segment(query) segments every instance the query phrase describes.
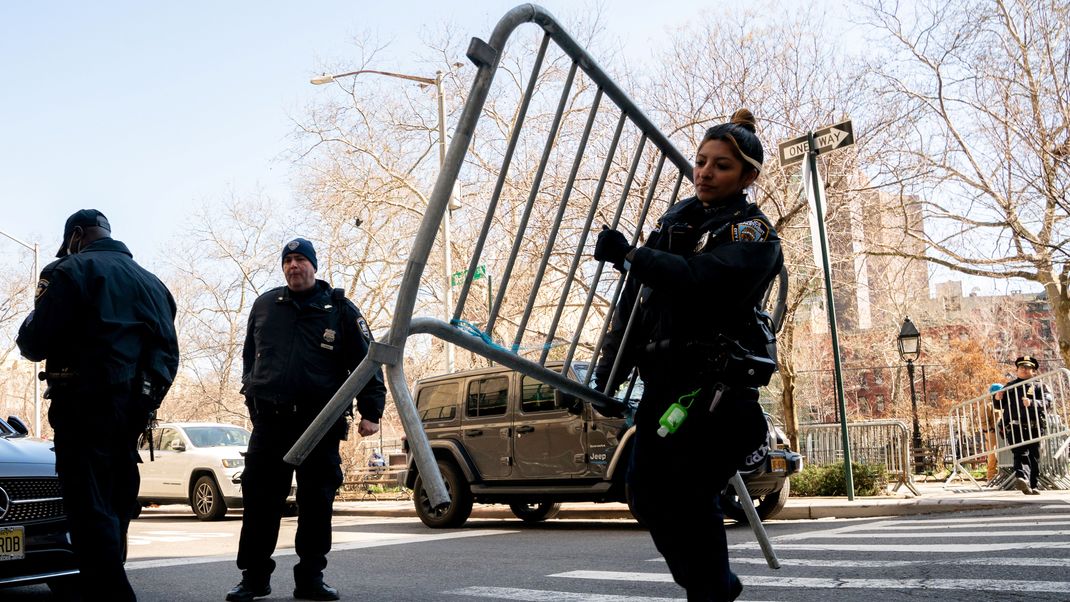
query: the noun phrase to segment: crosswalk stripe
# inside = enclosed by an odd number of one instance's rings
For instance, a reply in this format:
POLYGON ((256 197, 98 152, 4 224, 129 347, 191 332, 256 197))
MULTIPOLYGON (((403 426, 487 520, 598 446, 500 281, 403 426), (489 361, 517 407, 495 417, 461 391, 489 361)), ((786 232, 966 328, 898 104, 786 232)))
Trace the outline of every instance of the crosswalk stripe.
POLYGON ((627 572, 611 571, 576 570, 548 575, 550 577, 602 580, 672 583, 673 579, 671 574, 665 573, 627 572))
MULTIPOLYGON (((920 560, 841 560, 809 559, 799 558, 791 559, 779 558, 781 566, 833 568, 884 568, 937 565, 944 566, 979 566, 998 567, 1002 566, 1027 567, 1070 567, 1070 558, 1018 558, 989 557, 983 558, 932 559, 920 560)), ((732 565, 759 565, 764 566, 768 563, 764 558, 734 557, 730 560, 732 565)))
MULTIPOLYGON (((477 531, 460 531, 444 533, 413 535, 402 537, 379 538, 367 540, 332 544, 332 551, 348 550, 416 543, 423 543, 432 541, 495 535, 515 534, 520 532, 515 530, 479 530, 477 531)), ((217 556, 181 558, 172 558, 127 562, 125 566, 126 570, 132 570, 220 562, 233 562, 235 558, 234 554, 217 556)), ((297 555, 294 548, 280 548, 273 553, 273 557, 297 555)))
MULTIPOLYGON (((956 524, 967 523, 972 524, 978 521, 977 517, 972 518, 949 518, 927 519, 892 519, 884 520, 873 523, 863 523, 857 526, 866 527, 871 527, 888 525, 913 524, 956 524)), ((1056 520, 1066 520, 1070 519, 1070 514, 1038 514, 1027 519, 1041 523, 1056 520)), ((1015 522, 1022 521, 1024 517, 1018 516, 1008 516, 1006 517, 983 517, 983 521, 988 523, 1009 522, 1015 522)))
POLYGON ((740 576, 744 585, 754 587, 844 589, 921 590, 961 590, 975 592, 985 591, 1006 593, 1010 592, 1027 593, 1070 593, 1070 582, 987 579, 862 579, 842 578, 793 578, 740 576))
MULTIPOLYGON (((785 550, 830 551, 875 552, 945 553, 981 553, 993 551, 1037 549, 1070 549, 1070 542, 1020 542, 998 543, 958 544, 935 543, 931 544, 822 544, 818 543, 808 544, 791 544, 774 542, 774 547, 778 552, 785 550)), ((729 545, 730 550, 750 550, 759 549, 758 543, 747 543, 729 545)))
MULTIPOLYGON (((1070 535, 1070 530, 1048 530, 1032 532, 1019 530, 1017 531, 951 532, 935 534, 930 532, 918 533, 901 532, 887 537, 897 539, 913 539, 920 538, 931 539, 937 537, 942 538, 965 538, 992 537, 1054 536, 1063 536, 1070 535)), ((809 534, 809 538, 818 539, 873 539, 876 535, 872 533, 847 533, 825 534, 818 531, 809 534)), ((774 538, 774 544, 780 539, 774 538)))
POLYGON ((1040 523, 1031 520, 1020 522, 981 522, 970 524, 918 524, 888 525, 877 528, 865 529, 874 531, 919 530, 964 529, 1003 528, 1008 527, 1027 527, 1046 528, 1056 526, 1070 526, 1070 521, 1057 521, 1040 523))
MULTIPOLYGON (((1070 593, 1070 582, 981 579, 863 579, 841 578, 785 577, 771 577, 740 575, 741 580, 745 586, 762 587, 838 589, 875 589, 898 590, 914 589, 935 590, 995 591, 1029 593, 1070 593)), ((662 573, 633 573, 606 571, 570 571, 549 576, 582 579, 625 581, 658 582, 672 581, 671 575, 662 573)))
POLYGON ((678 598, 630 596, 526 589, 498 587, 468 587, 441 593, 451 595, 490 598, 534 602, 676 602, 684 599, 678 598))

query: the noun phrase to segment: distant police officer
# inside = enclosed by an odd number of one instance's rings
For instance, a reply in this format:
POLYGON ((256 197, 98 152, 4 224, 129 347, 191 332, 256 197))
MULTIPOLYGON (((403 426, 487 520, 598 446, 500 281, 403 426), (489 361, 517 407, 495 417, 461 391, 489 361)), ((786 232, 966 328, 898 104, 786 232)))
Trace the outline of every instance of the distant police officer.
POLYGON ((1034 357, 1026 355, 1015 359, 1017 377, 1004 385, 994 396, 994 406, 1003 412, 999 427, 1006 441, 1012 445, 1014 471, 1016 476, 1014 486, 1027 495, 1038 495, 1040 445, 1038 441, 1026 442, 1042 436, 1046 420, 1047 390, 1041 382, 1025 382, 1035 377, 1038 363, 1034 357))
POLYGON ((110 223, 100 211, 89 209, 77 211, 66 222, 58 260, 43 268, 37 288, 35 308, 20 328, 17 343, 24 356, 35 361, 46 360, 49 404, 48 419, 54 431, 57 470, 81 575, 83 594, 90 600, 136 600, 123 566, 127 528, 138 509, 136 498, 139 486, 137 439, 175 377, 179 356, 174 320, 176 312, 174 299, 158 278, 135 263, 126 245, 110 237, 110 223))
POLYGON ((677 583, 686 589, 688 600, 735 600, 743 586, 729 568, 727 542, 717 497, 752 452, 760 454, 767 433, 756 387, 768 381, 772 364, 755 314, 766 288, 784 264, 779 239, 768 220, 743 192, 758 177, 764 154, 750 112, 741 108, 731 122, 712 127, 705 134, 696 153, 694 176, 696 196, 680 201, 662 217, 644 247, 632 248, 621 233, 608 229, 599 234, 594 257, 629 271, 629 284, 614 314, 614 323, 595 373, 596 384, 613 392, 635 365, 646 385, 635 419, 637 428, 629 479, 631 499, 677 583), (638 324, 619 350, 628 319, 635 303, 639 304, 638 324), (682 423, 670 409, 675 402, 688 411, 682 423), (622 365, 610 383, 612 366, 619 353, 622 365))
MULTIPOLYGON (((295 469, 283 461, 284 456, 367 353, 372 336, 366 321, 353 303, 346 299, 341 289, 332 289, 327 282, 316 279, 317 259, 312 242, 299 237, 282 247, 282 265, 287 285, 262 294, 252 306, 243 353, 244 367, 243 388, 253 425, 242 481, 244 513, 236 565, 242 570, 242 581, 225 596, 229 602, 245 601, 270 594, 270 578, 276 564, 271 557, 277 543, 281 518, 295 469)), ((309 600, 338 600, 338 591, 323 582, 323 571, 331 544, 332 503, 342 478, 339 442, 346 437, 348 422, 344 416, 296 469, 299 518, 295 544, 299 562, 294 568, 295 598, 309 600)), ((385 389, 381 371, 357 394, 357 405, 361 418, 357 431, 362 437, 377 433, 385 401, 385 389)))

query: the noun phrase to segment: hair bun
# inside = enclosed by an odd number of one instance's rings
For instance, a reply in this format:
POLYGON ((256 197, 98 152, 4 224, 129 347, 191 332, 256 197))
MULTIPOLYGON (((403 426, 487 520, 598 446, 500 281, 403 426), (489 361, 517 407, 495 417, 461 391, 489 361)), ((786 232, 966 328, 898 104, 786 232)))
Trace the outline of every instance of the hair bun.
POLYGON ((756 125, 755 118, 749 110, 745 108, 742 108, 735 111, 731 118, 731 123, 738 125, 752 132, 756 132, 756 125))

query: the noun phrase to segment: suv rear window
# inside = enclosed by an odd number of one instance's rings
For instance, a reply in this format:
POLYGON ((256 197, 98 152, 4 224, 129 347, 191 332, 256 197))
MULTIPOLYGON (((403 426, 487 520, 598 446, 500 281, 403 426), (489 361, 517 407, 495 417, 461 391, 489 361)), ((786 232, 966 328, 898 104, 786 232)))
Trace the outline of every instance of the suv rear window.
POLYGON ((425 387, 420 391, 417 402, 422 421, 443 421, 452 420, 456 414, 457 401, 459 394, 459 383, 444 383, 425 387))
POLYGON ((481 417, 505 415, 507 410, 508 396, 508 379, 504 377, 489 377, 471 381, 469 385, 466 407, 466 417, 481 417))

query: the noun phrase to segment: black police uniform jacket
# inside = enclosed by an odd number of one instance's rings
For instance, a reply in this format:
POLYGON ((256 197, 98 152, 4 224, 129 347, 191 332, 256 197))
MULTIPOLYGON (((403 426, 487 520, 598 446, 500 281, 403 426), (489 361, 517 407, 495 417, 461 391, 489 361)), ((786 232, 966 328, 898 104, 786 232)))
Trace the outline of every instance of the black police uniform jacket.
MULTIPOLYGON (((243 353, 243 392, 249 403, 285 404, 295 406, 299 415, 310 416, 317 414, 367 354, 372 335, 365 320, 355 305, 324 281, 318 279, 310 295, 295 299, 287 286, 280 287, 263 294, 254 302, 249 318, 243 353)), ((357 408, 363 418, 377 423, 382 415, 385 402, 385 388, 381 369, 357 395, 357 408)))
POLYGON ((784 265, 779 237, 757 205, 748 202, 746 195, 740 195, 722 204, 706 207, 696 196, 680 201, 661 217, 644 246, 636 250, 631 261, 628 283, 616 310, 595 375, 599 388, 606 383, 635 301, 640 303, 637 329, 629 336, 621 366, 609 391, 615 391, 636 364, 645 383, 659 385, 670 381, 681 386, 713 384, 694 377, 703 367, 696 364, 695 352, 684 348, 693 343, 713 343, 721 333, 735 341, 747 336, 746 328, 754 323, 754 311, 772 280, 784 265))
POLYGON ((35 308, 20 327, 17 343, 24 357, 36 361, 45 360, 49 383, 56 391, 73 390, 90 393, 146 376, 163 391, 174 381, 179 361, 179 350, 174 324, 176 305, 166 286, 154 275, 137 264, 125 244, 110 238, 97 239, 81 251, 53 262, 43 269, 37 286, 35 308))
POLYGON ((1017 378, 1004 385, 1002 399, 994 399, 995 407, 1003 411, 999 427, 1005 440, 1014 444, 1044 435, 1046 423, 1046 388, 1038 382, 1021 385, 1026 379, 1017 378), (1031 401, 1029 406, 1024 405, 1027 398, 1031 401))

